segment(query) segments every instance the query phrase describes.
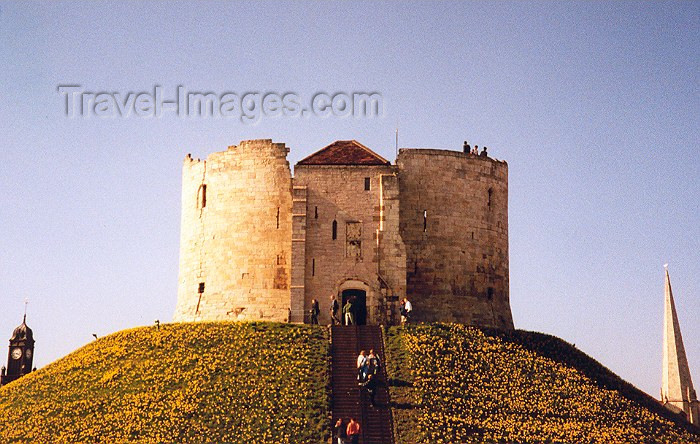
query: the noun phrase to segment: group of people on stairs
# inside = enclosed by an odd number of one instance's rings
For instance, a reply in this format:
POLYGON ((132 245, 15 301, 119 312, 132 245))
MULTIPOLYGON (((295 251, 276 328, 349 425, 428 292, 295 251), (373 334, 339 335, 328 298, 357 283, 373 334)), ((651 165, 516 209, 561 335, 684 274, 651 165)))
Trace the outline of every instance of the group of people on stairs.
POLYGON ((360 433, 360 424, 355 420, 357 419, 351 417, 347 423, 343 418, 339 418, 334 425, 333 436, 333 444, 358 444, 360 433))
POLYGON ((372 348, 367 355, 364 349, 360 353, 357 358, 357 365, 358 373, 357 377, 359 385, 367 390, 372 408, 376 407, 375 398, 376 390, 379 383, 379 376, 381 365, 380 359, 372 348))
MULTIPOLYGON (((365 350, 361 350, 357 358, 357 375, 358 385, 367 390, 371 406, 376 408, 375 396, 379 383, 379 378, 381 367, 381 362, 376 352, 371 348, 367 354, 365 350)), ((358 443, 360 432, 360 425, 355 418, 351 418, 347 424, 344 422, 343 418, 339 418, 334 426, 333 433, 333 444, 354 444, 358 443)))

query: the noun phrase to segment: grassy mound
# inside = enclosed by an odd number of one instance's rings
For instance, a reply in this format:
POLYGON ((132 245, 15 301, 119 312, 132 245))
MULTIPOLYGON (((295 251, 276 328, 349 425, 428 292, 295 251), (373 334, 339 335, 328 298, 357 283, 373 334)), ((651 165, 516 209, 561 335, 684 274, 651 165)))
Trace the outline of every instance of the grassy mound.
MULTIPOLYGON (((122 331, 98 340, 40 370, 0 389, 0 442, 47 443, 206 443, 326 443, 329 435, 328 333, 325 328, 260 322, 175 324, 122 331)), ((387 363, 398 444, 494 442, 511 443, 669 443, 700 442, 699 432, 583 353, 558 338, 538 333, 489 331, 452 324, 424 324, 390 328, 387 335, 387 363)))
POLYGON ((64 443, 177 442, 259 442, 314 443, 323 442, 328 435, 328 332, 324 328, 270 323, 199 323, 195 324, 173 324, 122 331, 96 341, 46 367, 0 389, 0 442, 64 443))
POLYGON ((697 430, 685 424, 647 395, 622 380, 598 363, 566 342, 548 335, 519 331, 507 332, 487 331, 454 324, 429 324, 390 328, 387 337, 387 370, 389 374, 397 442, 402 444, 419 443, 515 442, 520 443, 649 443, 666 442, 671 443, 700 442, 697 430))

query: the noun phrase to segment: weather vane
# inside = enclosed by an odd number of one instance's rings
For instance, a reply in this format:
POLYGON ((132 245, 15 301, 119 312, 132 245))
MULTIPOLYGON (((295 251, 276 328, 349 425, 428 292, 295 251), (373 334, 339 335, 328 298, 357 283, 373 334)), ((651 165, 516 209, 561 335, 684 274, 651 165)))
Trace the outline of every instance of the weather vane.
POLYGON ((25 298, 24 303, 25 307, 24 308, 24 317, 26 321, 27 308, 28 302, 29 304, 29 299, 27 298, 25 298))

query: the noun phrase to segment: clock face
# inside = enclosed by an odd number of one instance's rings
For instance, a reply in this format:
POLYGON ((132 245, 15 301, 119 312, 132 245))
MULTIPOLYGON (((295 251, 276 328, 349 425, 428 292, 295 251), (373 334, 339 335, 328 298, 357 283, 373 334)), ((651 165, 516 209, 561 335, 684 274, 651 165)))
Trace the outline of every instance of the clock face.
POLYGON ((25 355, 27 359, 31 359, 32 355, 32 351, 31 349, 27 349, 25 353, 25 355))
POLYGON ((14 348, 11 353, 11 357, 16 360, 21 358, 22 354, 22 350, 19 348, 14 348))

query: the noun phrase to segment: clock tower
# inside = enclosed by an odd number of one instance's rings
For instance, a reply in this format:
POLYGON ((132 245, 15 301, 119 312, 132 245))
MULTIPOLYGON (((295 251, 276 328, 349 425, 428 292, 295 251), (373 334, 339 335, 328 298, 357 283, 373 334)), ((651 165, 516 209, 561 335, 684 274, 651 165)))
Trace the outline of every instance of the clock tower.
POLYGON ((8 362, 7 367, 3 367, 0 373, 0 386, 4 385, 17 379, 31 372, 33 359, 34 345, 33 333, 26 323, 26 313, 21 325, 15 328, 9 342, 8 362))

